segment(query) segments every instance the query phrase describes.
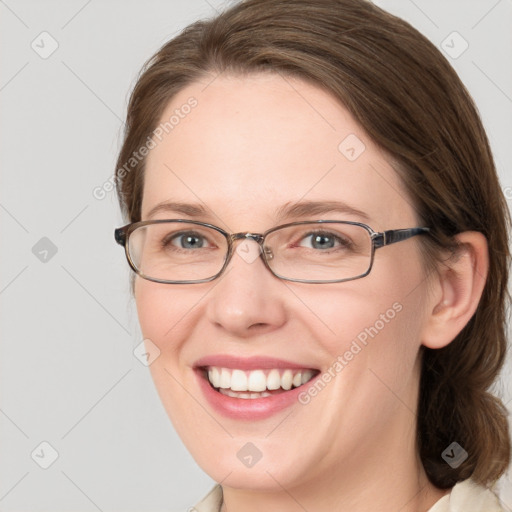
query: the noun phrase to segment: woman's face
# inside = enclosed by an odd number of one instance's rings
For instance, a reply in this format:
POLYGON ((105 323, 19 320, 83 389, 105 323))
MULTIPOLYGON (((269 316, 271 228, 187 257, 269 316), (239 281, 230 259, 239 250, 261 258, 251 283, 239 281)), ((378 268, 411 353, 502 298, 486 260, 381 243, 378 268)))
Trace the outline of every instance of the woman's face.
MULTIPOLYGON (((415 450, 415 417, 419 372, 418 355, 428 304, 426 278, 421 263, 418 237, 376 250, 372 273, 361 279, 340 283, 312 284, 283 281, 272 275, 257 256, 256 242, 239 240, 226 272, 214 281, 197 284, 160 284, 136 277, 135 295, 143 336, 159 348, 160 354, 150 367, 159 395, 177 431, 198 463, 217 481, 232 487, 273 490, 328 481, 332 478, 360 478, 361 471, 386 463, 387 471, 399 466, 415 450), (225 386, 243 389, 243 380, 281 388, 262 398, 260 393, 230 396, 212 388, 207 379, 208 370, 217 371, 225 386), (290 380, 301 386, 284 392, 290 380)), ((183 89, 166 108, 161 123, 173 118, 166 131, 161 129, 147 160, 141 219, 191 219, 211 223, 231 232, 261 233, 284 222, 325 219, 364 222, 377 231, 418 226, 417 215, 394 170, 349 113, 324 91, 303 81, 269 74, 243 77, 218 75, 183 89), (150 216, 151 209, 166 203, 194 204, 195 210, 169 205, 150 216), (283 209, 299 204, 310 205, 290 216, 282 216, 283 209), (335 210, 321 207, 334 202, 340 203, 335 210)))

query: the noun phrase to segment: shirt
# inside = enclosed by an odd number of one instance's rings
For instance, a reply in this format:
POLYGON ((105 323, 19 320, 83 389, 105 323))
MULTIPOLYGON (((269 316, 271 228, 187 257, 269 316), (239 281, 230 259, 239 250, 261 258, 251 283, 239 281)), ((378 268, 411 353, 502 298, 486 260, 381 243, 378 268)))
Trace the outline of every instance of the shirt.
MULTIPOLYGON (((430 508, 428 512, 504 512, 496 495, 488 489, 475 483, 470 478, 456 484, 452 489, 450 493, 444 496, 430 508)), ((222 496, 222 489, 220 485, 216 485, 202 501, 197 504, 193 510, 199 512, 220 512, 223 499, 222 496)))

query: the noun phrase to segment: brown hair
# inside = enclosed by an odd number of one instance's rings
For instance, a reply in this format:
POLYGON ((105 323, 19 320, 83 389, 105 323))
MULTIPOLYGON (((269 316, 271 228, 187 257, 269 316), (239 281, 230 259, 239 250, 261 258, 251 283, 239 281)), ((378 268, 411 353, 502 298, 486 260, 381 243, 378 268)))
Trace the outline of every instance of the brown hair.
POLYGON ((166 44, 147 62, 130 98, 124 142, 117 161, 118 194, 123 214, 133 222, 140 220, 145 160, 138 161, 128 173, 120 171, 156 128, 165 107, 177 92, 206 75, 226 72, 238 74, 268 71, 301 78, 312 82, 335 95, 371 137, 387 154, 403 181, 423 224, 432 228, 432 236, 421 238, 428 266, 434 267, 442 249, 454 249, 453 235, 469 230, 484 233, 489 245, 490 269, 484 292, 475 315, 450 345, 440 350, 423 349, 417 432, 418 449, 429 479, 439 488, 448 488, 469 477, 482 484, 493 483, 506 469, 511 458, 506 408, 488 391, 503 364, 506 348, 505 326, 509 254, 508 241, 510 218, 497 176, 487 137, 471 97, 453 69, 437 48, 406 22, 385 12, 366 0, 247 0, 237 4, 212 20, 196 22, 166 44), (467 460, 454 469, 443 460, 442 453, 455 440, 469 453, 467 460))

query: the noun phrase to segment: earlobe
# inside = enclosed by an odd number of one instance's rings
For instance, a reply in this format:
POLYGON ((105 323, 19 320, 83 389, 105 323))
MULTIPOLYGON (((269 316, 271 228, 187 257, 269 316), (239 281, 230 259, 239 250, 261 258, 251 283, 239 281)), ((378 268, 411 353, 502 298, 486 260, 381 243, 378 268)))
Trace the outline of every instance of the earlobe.
POLYGON ((478 232, 464 232, 455 237, 459 245, 456 253, 446 260, 439 264, 433 283, 432 303, 428 305, 427 317, 422 338, 422 344, 428 348, 437 349, 448 345, 461 331, 471 319, 477 308, 485 286, 489 266, 488 245, 485 236, 478 232))

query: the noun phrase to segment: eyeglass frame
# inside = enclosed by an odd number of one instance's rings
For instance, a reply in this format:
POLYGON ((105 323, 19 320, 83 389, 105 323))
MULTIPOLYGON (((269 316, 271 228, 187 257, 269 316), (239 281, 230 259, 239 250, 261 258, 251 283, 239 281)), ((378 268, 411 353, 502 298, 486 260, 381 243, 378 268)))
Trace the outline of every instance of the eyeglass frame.
POLYGON ((363 278, 370 274, 373 266, 375 251, 379 248, 403 241, 421 234, 426 234, 430 232, 430 227, 417 227, 376 232, 369 226, 363 223, 351 221, 325 220, 299 221, 283 224, 272 228, 262 233, 241 232, 237 233, 230 233, 215 225, 199 221, 184 219, 154 219, 131 223, 115 229, 114 235, 117 243, 124 247, 127 260, 131 269, 138 275, 144 279, 163 284, 196 284, 213 281, 223 273, 231 260, 234 252, 234 241, 241 239, 250 239, 258 243, 260 250, 259 256, 268 270, 277 278, 288 281, 312 284, 325 284, 346 282, 363 278), (343 224, 363 227, 369 233, 372 245, 369 268, 365 273, 354 277, 337 280, 310 280, 286 278, 273 271, 268 262, 269 255, 263 244, 266 237, 273 232, 287 227, 305 224, 343 224), (131 233, 142 226, 172 222, 194 224, 213 229, 223 235, 228 244, 224 264, 218 273, 211 277, 199 280, 174 281, 152 278, 143 274, 134 264, 129 253, 128 243, 131 233))

